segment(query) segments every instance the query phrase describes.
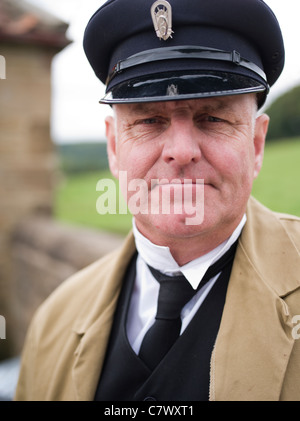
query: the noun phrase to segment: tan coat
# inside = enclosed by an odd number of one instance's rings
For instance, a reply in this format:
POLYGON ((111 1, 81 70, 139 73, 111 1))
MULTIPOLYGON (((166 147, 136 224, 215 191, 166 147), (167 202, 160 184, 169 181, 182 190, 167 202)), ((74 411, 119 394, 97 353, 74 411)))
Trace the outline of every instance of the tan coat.
MULTIPOLYGON (((247 222, 240 239, 227 293, 225 308, 211 361, 210 400, 300 400, 300 339, 293 338, 292 331, 300 333, 292 319, 294 315, 300 314, 300 218, 275 214, 258 204, 254 199, 250 199, 247 212, 247 222)), ((16 400, 93 400, 104 357, 122 278, 128 262, 135 250, 133 238, 131 234, 123 247, 76 274, 57 289, 38 310, 29 331, 23 355, 22 367, 16 395, 16 400)))

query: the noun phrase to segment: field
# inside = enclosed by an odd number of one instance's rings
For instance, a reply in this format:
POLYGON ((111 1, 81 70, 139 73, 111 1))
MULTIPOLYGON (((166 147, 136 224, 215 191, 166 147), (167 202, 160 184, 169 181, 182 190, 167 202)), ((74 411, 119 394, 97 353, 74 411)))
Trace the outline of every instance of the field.
POLYGON ((108 213, 104 215, 100 215, 97 211, 96 206, 98 200, 102 193, 96 190, 98 181, 102 179, 110 179, 114 180, 108 171, 95 171, 91 172, 68 175, 64 177, 56 193, 55 210, 54 210, 56 219, 76 225, 100 229, 118 233, 125 234, 131 229, 131 218, 130 214, 112 214, 108 213))
MULTIPOLYGON (((253 195, 265 205, 274 210, 287 213, 291 213, 300 216, 300 191, 299 187, 300 179, 300 139, 292 139, 273 142, 268 142, 266 147, 263 168, 257 180, 255 180, 253 190, 253 195)), ((108 171, 93 171, 91 172, 65 175, 59 185, 56 192, 55 209, 55 217, 60 220, 77 225, 96 228, 124 234, 128 232, 131 226, 131 216, 128 214, 109 214, 101 215, 97 212, 96 205, 97 201, 102 193, 96 190, 97 183, 101 179, 105 179, 112 178, 108 171)), ((118 211, 118 200, 115 206, 118 211)), ((108 198, 108 201, 113 200, 115 198, 108 198)), ((116 195, 118 199, 118 190, 116 195)))
POLYGON ((265 156, 262 170, 254 184, 252 194, 265 205, 273 210, 286 213, 290 213, 295 215, 300 216, 300 139, 285 140, 267 143, 265 150, 265 156))

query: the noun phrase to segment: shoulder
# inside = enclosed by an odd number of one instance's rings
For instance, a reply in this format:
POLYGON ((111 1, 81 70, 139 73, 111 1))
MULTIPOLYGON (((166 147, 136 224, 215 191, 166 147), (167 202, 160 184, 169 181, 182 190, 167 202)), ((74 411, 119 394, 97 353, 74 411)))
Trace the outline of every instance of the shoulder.
POLYGON ((247 258, 261 279, 271 288, 276 292, 277 296, 283 297, 298 289, 300 285, 299 275, 300 271, 300 217, 274 212, 270 210, 251 197, 248 204, 247 211, 247 220, 240 239, 240 246, 247 258))
POLYGON ((282 225, 289 236, 291 240, 297 249, 299 252, 300 250, 300 219, 299 217, 287 214, 279 213, 275 213, 276 216, 282 225))
POLYGON ((53 325, 57 331, 72 326, 77 318, 83 313, 88 314, 97 302, 101 299, 108 300, 115 295, 120 287, 121 281, 129 261, 135 250, 134 243, 131 233, 119 248, 101 258, 64 281, 40 306, 36 312, 33 322, 36 331, 49 330, 53 325))
POLYGON ((247 211, 247 215, 251 221, 251 225, 257 230, 262 229, 266 233, 278 236, 283 235, 287 235, 296 248, 300 251, 300 217, 293 215, 285 213, 276 212, 271 210, 263 205, 255 199, 251 197, 248 203, 247 211))
POLYGON ((122 246, 89 266, 73 275, 59 286, 38 308, 29 327, 22 353, 22 362, 15 400, 30 400, 40 399, 45 400, 45 396, 55 396, 54 401, 60 392, 60 400, 65 392, 66 400, 73 399, 74 393, 73 387, 69 381, 74 361, 76 350, 84 333, 104 314, 103 329, 107 329, 109 319, 113 313, 113 307, 117 301, 123 278, 124 273, 135 250, 133 236, 129 235, 122 246), (52 392, 49 386, 52 381, 52 392))

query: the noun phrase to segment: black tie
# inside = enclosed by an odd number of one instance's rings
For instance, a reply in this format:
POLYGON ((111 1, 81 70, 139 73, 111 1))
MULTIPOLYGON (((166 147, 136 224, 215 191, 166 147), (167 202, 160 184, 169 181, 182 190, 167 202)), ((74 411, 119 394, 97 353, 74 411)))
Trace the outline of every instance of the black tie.
POLYGON ((213 265, 209 267, 196 290, 195 291, 183 275, 175 276, 168 276, 149 266, 153 275, 160 284, 159 294, 158 299, 157 312, 154 323, 146 333, 140 348, 139 356, 150 369, 153 370, 169 350, 179 336, 181 328, 181 311, 184 306, 203 285, 223 270, 226 266, 232 262, 236 249, 237 243, 236 241, 227 252, 217 261, 213 265))

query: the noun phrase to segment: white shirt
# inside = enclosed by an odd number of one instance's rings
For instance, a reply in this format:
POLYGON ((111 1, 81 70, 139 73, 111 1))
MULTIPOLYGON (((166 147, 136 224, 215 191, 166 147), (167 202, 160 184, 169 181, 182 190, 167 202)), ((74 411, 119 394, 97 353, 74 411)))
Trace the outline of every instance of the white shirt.
MULTIPOLYGON (((246 221, 246 215, 244 215, 239 225, 228 239, 216 248, 208 253, 180 267, 172 256, 168 247, 158 246, 154 244, 141 234, 138 230, 133 219, 133 231, 138 254, 136 266, 136 277, 128 313, 127 322, 127 333, 128 339, 134 351, 138 354, 144 335, 154 322, 157 309, 157 303, 159 288, 159 283, 152 275, 147 265, 149 265, 166 274, 171 275, 183 274, 196 291, 200 282, 208 268, 225 253, 238 238, 246 221)), ((220 274, 218 274, 205 284, 183 308, 181 314, 182 322, 181 333, 183 332, 210 291, 220 274)))

